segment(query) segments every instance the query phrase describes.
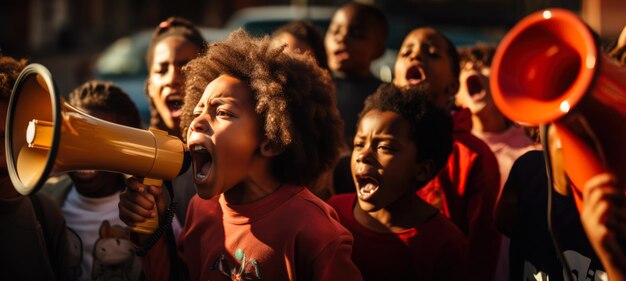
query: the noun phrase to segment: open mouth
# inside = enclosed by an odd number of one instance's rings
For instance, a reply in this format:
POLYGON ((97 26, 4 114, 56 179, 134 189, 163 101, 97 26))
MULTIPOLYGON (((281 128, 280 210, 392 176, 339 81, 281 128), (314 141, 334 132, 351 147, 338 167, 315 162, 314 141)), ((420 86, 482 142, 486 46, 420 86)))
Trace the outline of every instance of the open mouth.
POLYGON ((337 61, 343 61, 349 59, 350 55, 349 54, 345 48, 343 48, 338 50, 334 52, 333 51, 333 55, 337 61))
POLYGON ((358 185, 357 184, 358 189, 357 194, 360 199, 365 201, 370 199, 377 191, 379 188, 379 184, 377 179, 369 175, 364 174, 356 176, 358 185))
POLYGON ((481 77, 477 75, 471 75, 467 77, 465 81, 467 88, 469 96, 474 100, 479 100, 484 98, 486 94, 486 90, 481 80, 481 77))
POLYGON ((426 76, 422 68, 418 66, 413 66, 408 69, 406 73, 406 77, 405 77, 408 84, 412 86, 415 85, 419 84, 425 80, 426 76))
POLYGON ((192 157, 192 162, 195 174, 194 177, 197 183, 199 181, 204 181, 209 175, 212 162, 212 157, 208 150, 204 146, 200 145, 191 145, 190 149, 192 157))
POLYGON ((183 97, 180 95, 176 94, 172 94, 172 95, 167 96, 165 101, 168 108, 171 113, 172 117, 180 117, 182 113, 183 97))

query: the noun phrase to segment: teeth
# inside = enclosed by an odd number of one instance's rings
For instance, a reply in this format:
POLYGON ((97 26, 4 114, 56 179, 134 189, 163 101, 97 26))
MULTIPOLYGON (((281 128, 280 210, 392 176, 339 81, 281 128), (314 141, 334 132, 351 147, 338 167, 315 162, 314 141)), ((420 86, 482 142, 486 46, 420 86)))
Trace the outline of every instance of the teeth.
POLYGON ((198 145, 196 145, 192 147, 192 151, 206 151, 206 148, 202 146, 198 145))

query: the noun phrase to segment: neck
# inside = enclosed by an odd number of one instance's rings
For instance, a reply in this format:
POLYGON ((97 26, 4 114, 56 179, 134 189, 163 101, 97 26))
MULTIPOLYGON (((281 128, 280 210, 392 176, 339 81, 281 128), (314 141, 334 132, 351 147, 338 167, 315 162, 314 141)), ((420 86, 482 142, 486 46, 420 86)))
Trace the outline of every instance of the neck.
POLYGON ((417 226, 425 222, 434 215, 438 211, 436 209, 424 201, 413 192, 409 194, 402 196, 395 202, 385 208, 370 212, 363 211, 357 201, 354 207, 353 212, 358 222, 365 227, 376 232, 385 233, 391 233, 400 232, 417 226))
POLYGON ((479 112, 472 114, 472 131, 476 133, 499 133, 505 131, 510 126, 510 122, 502 115, 502 113, 496 110, 491 110, 487 107, 479 112))
POLYGON ((270 158, 262 157, 252 160, 256 162, 247 167, 249 167, 249 174, 246 178, 224 193, 225 199, 229 204, 238 205, 254 202, 274 192, 282 185, 282 181, 274 177, 270 166, 270 158))

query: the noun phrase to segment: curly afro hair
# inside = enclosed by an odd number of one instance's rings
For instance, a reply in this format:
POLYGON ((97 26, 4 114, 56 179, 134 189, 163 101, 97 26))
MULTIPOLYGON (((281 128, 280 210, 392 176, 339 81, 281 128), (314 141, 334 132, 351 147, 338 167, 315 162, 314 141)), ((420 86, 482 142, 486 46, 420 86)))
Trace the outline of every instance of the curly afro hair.
POLYGON ((26 67, 27 63, 26 59, 17 60, 11 57, 0 55, 0 99, 4 101, 9 101, 11 95, 12 89, 21 71, 26 67))
POLYGON ((255 105, 255 110, 262 119, 264 135, 274 147, 283 152, 272 160, 272 171, 275 177, 286 183, 310 186, 324 172, 334 167, 340 152, 344 148, 343 131, 343 122, 336 107, 335 88, 329 73, 318 66, 312 56, 284 52, 284 47, 271 49, 269 37, 253 38, 240 28, 233 32, 223 41, 210 45, 205 54, 189 62, 183 69, 186 93, 181 120, 182 135, 185 135, 192 119, 193 110, 209 82, 224 74, 232 76, 242 80, 250 87, 255 105))
POLYGON ((87 82, 73 90, 69 95, 67 101, 70 105, 87 110, 94 111, 92 110, 114 113, 119 124, 136 128, 141 128, 141 119, 137 108, 135 104, 124 91, 113 83, 95 80, 87 82))
POLYGON ((363 109, 359 115, 359 122, 366 113, 375 110, 383 112, 394 112, 401 116, 410 123, 411 127, 410 135, 413 139, 416 145, 418 153, 417 157, 418 161, 433 160, 435 164, 435 171, 431 176, 431 180, 446 164, 449 156, 452 151, 453 137, 453 126, 452 119, 449 113, 436 107, 429 99, 429 95, 423 92, 427 88, 423 87, 399 88, 391 84, 384 84, 379 87, 375 93, 367 98, 363 109))

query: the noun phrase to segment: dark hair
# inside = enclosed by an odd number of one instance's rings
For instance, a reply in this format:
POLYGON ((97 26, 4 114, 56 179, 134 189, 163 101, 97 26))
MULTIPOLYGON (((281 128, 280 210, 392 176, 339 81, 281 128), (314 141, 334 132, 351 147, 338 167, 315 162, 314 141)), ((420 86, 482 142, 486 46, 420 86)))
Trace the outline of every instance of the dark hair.
POLYGON ((343 123, 336 106, 334 85, 329 73, 317 65, 311 56, 286 52, 281 48, 271 48, 269 37, 253 38, 240 28, 232 33, 223 41, 212 44, 203 55, 189 62, 183 69, 186 93, 181 124, 184 135, 193 117, 193 110, 209 82, 222 75, 229 75, 242 80, 250 87, 256 111, 263 123, 263 133, 270 143, 283 152, 272 160, 272 172, 274 176, 286 183, 309 185, 315 181, 319 175, 333 167, 344 144, 343 135, 343 123))
POLYGON ((381 84, 374 94, 367 98, 363 109, 359 115, 359 121, 367 113, 373 110, 378 110, 382 112, 394 112, 401 116, 410 123, 411 127, 409 134, 413 139, 417 148, 417 159, 420 161, 429 160, 433 160, 435 164, 435 170, 431 178, 435 176, 439 171, 445 165, 452 150, 453 136, 453 126, 450 114, 441 109, 437 108, 429 99, 424 87, 399 88, 392 84, 381 84))
POLYGON ((85 83, 73 90, 68 97, 68 103, 73 106, 87 110, 94 110, 113 113, 116 117, 118 124, 137 128, 141 128, 141 119, 137 107, 125 92, 120 88, 112 83, 94 80, 85 83))
POLYGON ((357 13, 361 13, 365 15, 370 19, 371 19, 376 23, 373 25, 380 33, 380 38, 383 45, 385 44, 389 34, 389 24, 387 19, 383 12, 374 5, 358 3, 359 2, 351 2, 346 4, 339 9, 342 9, 348 7, 354 7, 357 13))
POLYGON ((9 101, 13 87, 20 73, 27 65, 27 61, 24 59, 17 60, 11 57, 0 54, 0 100, 4 100, 9 101))
POLYGON ((284 25, 280 27, 272 33, 272 38, 285 33, 289 34, 295 37, 297 40, 305 42, 310 45, 313 50, 313 54, 316 59, 318 64, 322 67, 327 69, 327 58, 325 49, 324 44, 324 40, 319 30, 311 23, 307 21, 301 20, 295 20, 284 25))
POLYGON ((495 53, 496 47, 492 45, 478 44, 470 47, 460 48, 458 52, 460 59, 460 64, 461 66, 467 63, 472 63, 478 67, 490 67, 495 53))
POLYGON ((195 45, 201 50, 205 47, 206 41, 198 29, 189 21, 178 17, 170 17, 158 25, 155 29, 153 33, 151 42, 147 50, 146 57, 146 63, 149 70, 152 64, 154 47, 161 41, 167 37, 176 36, 181 37, 195 45))

